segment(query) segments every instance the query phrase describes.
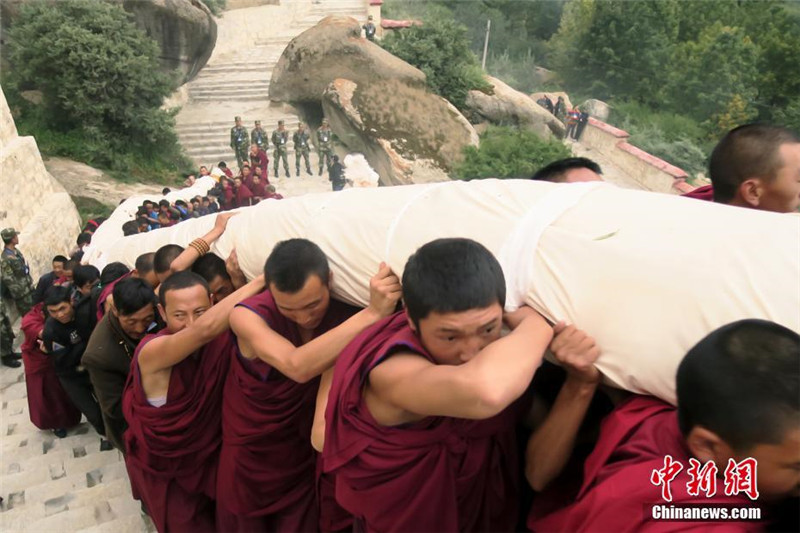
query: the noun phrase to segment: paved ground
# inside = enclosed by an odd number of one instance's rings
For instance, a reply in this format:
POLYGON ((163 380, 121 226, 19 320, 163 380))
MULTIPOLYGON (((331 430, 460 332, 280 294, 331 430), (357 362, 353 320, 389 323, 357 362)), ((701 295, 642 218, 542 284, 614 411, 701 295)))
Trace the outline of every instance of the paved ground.
POLYGON ((0 365, 0 495, 4 500, 0 509, 0 531, 7 532, 25 531, 36 532, 75 531, 119 533, 156 531, 149 519, 142 516, 139 503, 132 498, 122 455, 117 450, 100 451, 100 437, 85 420, 77 427, 70 429, 66 438, 59 439, 50 431, 39 430, 30 422, 23 368, 13 369, 0 365))

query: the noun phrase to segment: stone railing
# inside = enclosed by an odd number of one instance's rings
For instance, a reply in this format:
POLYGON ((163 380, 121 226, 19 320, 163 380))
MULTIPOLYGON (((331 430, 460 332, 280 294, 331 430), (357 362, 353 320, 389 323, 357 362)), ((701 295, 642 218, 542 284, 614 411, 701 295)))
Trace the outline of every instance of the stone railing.
POLYGON ((589 122, 581 137, 581 143, 600 152, 611 160, 627 174, 637 181, 644 189, 660 192, 675 194, 682 194, 695 189, 685 181, 689 177, 685 171, 629 143, 629 133, 590 116, 589 122))

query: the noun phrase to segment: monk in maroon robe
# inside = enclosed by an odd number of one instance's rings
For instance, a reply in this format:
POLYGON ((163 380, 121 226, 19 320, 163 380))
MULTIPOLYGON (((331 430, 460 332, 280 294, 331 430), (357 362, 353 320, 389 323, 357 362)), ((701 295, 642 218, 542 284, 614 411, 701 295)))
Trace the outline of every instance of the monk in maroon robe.
POLYGON ((240 289, 212 308, 209 288, 204 279, 188 270, 171 275, 159 287, 159 309, 168 329, 143 340, 137 348, 123 398, 123 412, 129 427, 124 435, 127 452, 125 459, 134 497, 141 500, 159 531, 215 531, 214 503, 218 454, 221 441, 221 420, 222 390, 235 346, 227 330, 229 313, 235 304, 263 289, 263 279, 259 278, 240 289))
POLYGON ((680 196, 697 199, 713 202, 714 195, 713 186, 711 185, 706 185, 697 188, 689 192, 680 196))
POLYGON ((102 287, 102 288, 98 297, 96 307, 96 318, 98 323, 104 317, 106 310, 106 303, 113 293, 113 289, 120 280, 128 278, 133 275, 133 271, 131 271, 118 278, 102 287))
POLYGON ((362 310, 330 299, 330 272, 327 259, 318 246, 302 238, 278 243, 264 265, 269 290, 242 302, 231 315, 231 326, 237 337, 239 351, 233 359, 224 391, 223 412, 223 442, 219 465, 217 495, 217 526, 220 531, 318 531, 318 515, 328 523, 333 512, 346 528, 351 518, 337 507, 331 493, 321 510, 316 493, 317 455, 312 447, 311 436, 320 374, 332 365, 340 350, 364 328, 392 312, 400 295, 399 281, 384 264, 372 282, 370 307, 362 310))
POLYGON ((254 173, 257 177, 261 177, 269 185, 268 174, 268 169, 269 159, 265 150, 254 144, 250 149, 250 162, 254 173))
POLYGON ((583 483, 576 498, 562 503, 560 510, 543 512, 535 499, 527 525, 533 531, 672 531, 679 530, 758 531, 764 528, 763 521, 659 521, 668 508, 701 504, 747 507, 776 502, 800 495, 800 419, 800 336, 784 327, 761 320, 743 320, 715 330, 693 348, 682 361, 677 374, 678 409, 652 397, 635 396, 617 407, 604 422, 597 445, 585 463, 583 483), (749 457, 756 460, 748 482, 749 457), (729 484, 731 475, 744 482, 729 484), (699 484, 705 472, 707 485, 699 484))
POLYGON ((246 207, 254 204, 254 195, 248 186, 243 183, 241 178, 237 177, 234 181, 234 186, 235 196, 234 203, 235 207, 246 207))
POLYGON ((505 299, 505 281, 499 263, 484 246, 466 239, 440 239, 424 245, 407 261, 403 276, 403 298, 407 309, 367 329, 345 348, 336 364, 325 417, 326 426, 323 454, 323 470, 334 475, 336 501, 354 515, 357 531, 511 531, 516 525, 519 494, 515 426, 524 411, 524 394, 552 336, 552 330, 543 318, 526 306, 504 317, 512 332, 500 340, 505 299))
POLYGON ((52 359, 40 350, 39 343, 45 320, 42 302, 32 308, 22 319, 21 326, 25 339, 21 347, 24 368, 30 419, 39 429, 65 430, 79 424, 82 414, 74 405, 64 390, 55 372, 52 359))

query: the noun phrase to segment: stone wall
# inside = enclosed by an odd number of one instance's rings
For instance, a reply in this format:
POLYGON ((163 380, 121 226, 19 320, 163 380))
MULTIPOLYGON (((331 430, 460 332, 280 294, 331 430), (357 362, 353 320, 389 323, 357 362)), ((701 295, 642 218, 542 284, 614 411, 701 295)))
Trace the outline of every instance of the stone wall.
POLYGON ((227 0, 225 9, 230 10, 254 7, 266 5, 280 5, 280 0, 227 0))
POLYGON ((46 171, 34 137, 19 137, 4 94, 0 89, 0 191, 0 228, 12 226, 21 232, 19 247, 29 262, 34 280, 49 270, 52 257, 57 254, 67 254, 75 244, 75 240, 81 228, 78 211, 65 189, 46 171))
POLYGON ((685 171, 628 143, 629 134, 625 131, 591 117, 581 137, 581 143, 601 153, 612 160, 615 165, 640 184, 644 189, 663 193, 682 194, 693 189, 686 181, 688 176, 685 171))

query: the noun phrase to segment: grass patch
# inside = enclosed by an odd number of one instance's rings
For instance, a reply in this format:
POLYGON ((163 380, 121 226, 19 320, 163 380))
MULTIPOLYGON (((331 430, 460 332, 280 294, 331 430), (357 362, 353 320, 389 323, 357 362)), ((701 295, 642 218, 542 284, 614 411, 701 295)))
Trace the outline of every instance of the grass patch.
POLYGON ((101 216, 109 217, 114 210, 114 206, 109 206, 91 197, 79 196, 70 195, 78 210, 81 220, 81 226, 83 227, 88 220, 101 216))

